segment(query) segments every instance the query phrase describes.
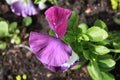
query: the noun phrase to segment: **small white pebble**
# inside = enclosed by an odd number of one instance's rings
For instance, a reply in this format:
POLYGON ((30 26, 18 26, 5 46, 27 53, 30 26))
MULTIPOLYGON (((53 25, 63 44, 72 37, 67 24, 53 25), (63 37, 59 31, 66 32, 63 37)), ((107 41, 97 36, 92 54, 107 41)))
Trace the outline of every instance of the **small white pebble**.
POLYGON ((52 73, 47 73, 47 76, 48 78, 52 76, 52 73))
POLYGON ((38 6, 40 7, 38 8, 42 10, 45 9, 47 6, 44 4, 46 3, 40 2, 38 6))

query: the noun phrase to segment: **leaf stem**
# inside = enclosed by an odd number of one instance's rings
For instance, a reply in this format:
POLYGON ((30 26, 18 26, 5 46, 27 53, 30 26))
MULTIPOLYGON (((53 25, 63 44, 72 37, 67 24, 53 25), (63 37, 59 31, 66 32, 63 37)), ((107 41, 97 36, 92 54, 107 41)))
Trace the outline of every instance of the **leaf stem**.
POLYGON ((120 53, 120 49, 110 49, 110 51, 116 53, 120 53))

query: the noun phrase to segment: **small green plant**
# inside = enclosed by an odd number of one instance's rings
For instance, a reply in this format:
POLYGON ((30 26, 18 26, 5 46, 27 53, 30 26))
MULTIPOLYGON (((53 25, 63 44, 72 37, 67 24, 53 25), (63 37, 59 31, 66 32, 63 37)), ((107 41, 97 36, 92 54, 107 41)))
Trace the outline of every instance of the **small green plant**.
POLYGON ((14 44, 15 43, 16 44, 20 44, 21 41, 19 35, 20 31, 17 27, 17 23, 15 22, 9 23, 9 22, 4 20, 0 20, 0 40, 1 38, 0 43, 0 49, 2 49, 2 50, 6 48, 7 46, 7 42, 9 41, 14 44))
POLYGON ((11 22, 11 23, 6 20, 5 20, 2 18, 0 18, 0 49, 3 50, 6 48, 8 43, 16 44, 20 44, 21 42, 20 33, 21 29, 29 27, 32 23, 32 18, 30 17, 25 17, 27 18, 23 18, 22 23, 23 24, 18 27, 18 23, 16 22, 11 22))
POLYGON ((110 43, 109 41, 110 45, 114 48, 110 50, 112 51, 116 54, 113 55, 114 60, 116 61, 120 59, 120 53, 119 55, 120 51, 120 36, 119 38, 120 34, 119 31, 112 31, 109 33, 110 37, 109 36, 110 43))
MULTIPOLYGON (((73 12, 71 17, 70 18, 68 25, 69 26, 66 34, 64 38, 63 37, 63 41, 70 45, 75 52, 77 54, 78 54, 81 60, 79 64, 75 67, 71 69, 77 69, 87 62, 90 62, 86 65, 87 67, 87 69, 90 75, 93 79, 94 80, 115 80, 114 76, 110 73, 111 70, 115 68, 116 61, 115 60, 120 58, 120 55, 119 57, 114 57, 111 53, 114 53, 115 56, 119 53, 120 53, 120 46, 119 48, 115 48, 119 46, 120 45, 116 45, 119 43, 118 36, 117 35, 115 40, 114 36, 115 37, 112 33, 108 32, 107 25, 101 20, 97 20, 95 21, 93 26, 89 26, 85 23, 78 24, 78 17, 75 12, 73 12), (111 49, 111 46, 115 46, 113 47, 111 49)), ((55 35, 55 34, 51 29, 49 33, 49 34, 53 36, 55 35)))
POLYGON ((113 69, 115 66, 115 61, 111 55, 107 53, 109 53, 112 52, 110 48, 107 45, 107 41, 110 41, 107 39, 109 35, 108 36, 108 31, 107 26, 104 22, 100 20, 96 20, 93 26, 92 27, 88 27, 87 24, 83 23, 78 25, 78 17, 73 11, 73 13, 69 21, 69 26, 68 31, 64 40, 64 41, 69 43, 72 46, 73 50, 81 57, 82 55, 84 59, 83 61, 87 60, 88 62, 89 60, 89 64, 87 66, 88 71, 91 77, 95 80, 114 80, 114 79, 113 75, 108 72, 113 69), (71 39, 68 39, 69 38, 71 39))

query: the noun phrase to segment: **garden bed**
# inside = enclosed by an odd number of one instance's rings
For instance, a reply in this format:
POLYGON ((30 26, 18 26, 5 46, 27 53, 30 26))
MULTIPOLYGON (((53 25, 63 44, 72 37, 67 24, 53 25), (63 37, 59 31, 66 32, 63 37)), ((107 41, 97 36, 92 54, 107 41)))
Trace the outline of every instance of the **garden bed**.
MULTIPOLYGON (((48 33, 49 30, 47 21, 44 14, 44 10, 42 11, 40 11, 40 13, 34 16, 32 16, 33 22, 29 27, 26 27, 22 29, 20 35, 22 39, 21 45, 14 45, 10 43, 8 43, 8 45, 6 49, 4 50, 0 50, 1 53, 0 58, 0 80, 15 80, 16 76, 26 74, 28 78, 26 79, 29 80, 92 80, 87 71, 86 66, 84 66, 76 70, 69 70, 65 72, 64 73, 60 72, 55 73, 50 71, 43 66, 41 62, 39 62, 29 49, 28 38, 29 38, 29 34, 31 31, 35 31, 43 33, 48 33), (5 52, 5 55, 2 55, 2 52, 5 52)), ((107 25, 109 30, 111 31, 116 30, 120 30, 120 25, 117 25, 113 20, 115 16, 119 13, 120 9, 114 10, 112 10, 109 0, 103 1, 105 0, 61 0, 57 2, 59 6, 67 8, 71 10, 74 10, 80 17, 79 16, 79 21, 80 23, 84 22, 88 24, 89 26, 93 25, 93 24, 96 19, 100 19, 104 21, 107 25), (87 13, 86 12, 87 8, 90 7, 91 11, 87 13)), ((22 24, 22 19, 24 19, 20 16, 18 16, 11 12, 10 7, 3 1, 4 2, 0 2, 0 17, 1 17, 11 22, 16 21, 17 21, 19 26, 20 25, 22 24)), ((116 64, 115 69, 110 72, 115 76, 116 80, 119 80, 120 78, 120 59, 116 64)), ((48 2, 47 5, 49 4, 48 2)))

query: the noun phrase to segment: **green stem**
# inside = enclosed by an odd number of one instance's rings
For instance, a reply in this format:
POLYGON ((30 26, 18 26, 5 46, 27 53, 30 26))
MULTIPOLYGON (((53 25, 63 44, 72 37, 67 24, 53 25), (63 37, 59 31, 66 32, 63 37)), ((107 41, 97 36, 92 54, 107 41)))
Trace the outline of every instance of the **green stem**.
MULTIPOLYGON (((110 49, 110 51, 116 53, 120 53, 120 49, 110 49)), ((116 62, 118 59, 119 61, 120 57, 118 54, 115 54, 113 58, 114 58, 116 62)))
POLYGON ((110 49, 110 51, 116 53, 120 53, 120 49, 110 49))

